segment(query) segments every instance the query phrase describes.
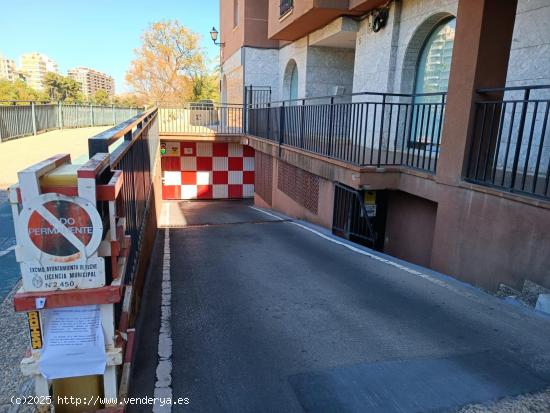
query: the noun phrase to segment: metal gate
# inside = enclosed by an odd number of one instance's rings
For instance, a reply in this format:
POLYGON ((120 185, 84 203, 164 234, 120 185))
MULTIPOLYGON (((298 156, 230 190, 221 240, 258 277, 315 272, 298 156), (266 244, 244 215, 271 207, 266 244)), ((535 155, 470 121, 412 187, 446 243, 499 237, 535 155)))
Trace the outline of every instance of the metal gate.
POLYGON ((271 86, 262 86, 244 85, 244 109, 243 118, 245 131, 249 132, 250 128, 249 120, 248 114, 251 109, 270 106, 271 101, 271 86))
POLYGON ((257 86, 249 85, 244 87, 244 99, 245 105, 257 106, 266 105, 271 102, 271 86, 257 86))
POLYGON ((377 234, 374 229, 372 221, 364 202, 363 194, 359 191, 336 182, 335 189, 333 220, 333 225, 332 229, 333 233, 346 239, 374 248, 377 238, 377 234))

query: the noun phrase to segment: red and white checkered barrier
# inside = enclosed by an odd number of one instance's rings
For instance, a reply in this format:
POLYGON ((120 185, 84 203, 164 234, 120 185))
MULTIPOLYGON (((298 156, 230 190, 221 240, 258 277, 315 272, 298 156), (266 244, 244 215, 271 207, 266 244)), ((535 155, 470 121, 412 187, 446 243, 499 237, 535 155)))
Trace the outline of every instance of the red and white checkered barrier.
POLYGON ((236 143, 208 142, 174 142, 166 141, 166 153, 161 157, 163 176, 163 199, 212 199, 245 198, 254 196, 254 148, 236 143))

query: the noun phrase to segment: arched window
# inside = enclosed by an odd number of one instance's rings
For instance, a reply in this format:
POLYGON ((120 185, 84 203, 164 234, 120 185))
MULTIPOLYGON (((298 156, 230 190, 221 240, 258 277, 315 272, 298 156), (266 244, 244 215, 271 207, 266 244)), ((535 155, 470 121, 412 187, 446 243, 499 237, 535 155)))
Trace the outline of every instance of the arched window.
POLYGON ((298 99, 298 85, 299 79, 298 68, 296 63, 294 59, 290 59, 287 64, 284 72, 283 79, 283 99, 288 100, 294 99, 298 99))
POLYGON ((290 100, 299 98, 298 97, 298 72, 297 67, 298 66, 294 65, 290 76, 289 95, 290 100))
POLYGON ((453 17, 442 22, 435 28, 426 40, 423 46, 417 63, 415 85, 415 93, 422 93, 443 92, 447 92, 451 62, 455 31, 456 19, 453 17))
POLYGON ((456 19, 452 17, 442 21, 434 28, 426 39, 422 47, 417 61, 414 88, 415 96, 413 100, 414 104, 412 113, 411 132, 411 141, 408 146, 431 151, 438 151, 441 137, 442 121, 444 110, 444 94, 424 96, 418 94, 447 92, 448 86, 455 32, 456 19))

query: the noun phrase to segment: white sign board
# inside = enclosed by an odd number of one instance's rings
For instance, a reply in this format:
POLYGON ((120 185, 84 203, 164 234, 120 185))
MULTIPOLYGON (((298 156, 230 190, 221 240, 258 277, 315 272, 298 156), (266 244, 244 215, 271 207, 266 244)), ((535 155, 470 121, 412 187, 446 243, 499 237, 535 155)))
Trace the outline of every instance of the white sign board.
POLYGON ((44 310, 42 314, 44 343, 40 354, 39 369, 42 375, 48 379, 104 374, 106 366, 106 352, 99 305, 73 307, 44 310))
POLYGON ((104 259, 97 256, 97 251, 103 235, 103 227, 101 219, 94 205, 82 198, 49 193, 41 195, 27 204, 22 211, 19 222, 18 237, 21 243, 21 268, 24 291, 49 291, 62 289, 93 288, 105 286, 105 268, 104 259))

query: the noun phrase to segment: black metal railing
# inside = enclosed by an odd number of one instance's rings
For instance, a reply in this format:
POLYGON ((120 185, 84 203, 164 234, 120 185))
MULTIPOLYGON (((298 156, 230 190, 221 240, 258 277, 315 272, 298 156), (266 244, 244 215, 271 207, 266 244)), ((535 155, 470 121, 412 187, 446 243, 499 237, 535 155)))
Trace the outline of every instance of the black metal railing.
POLYGON ((343 96, 333 96, 276 102, 248 106, 246 130, 248 134, 275 141, 282 145, 287 145, 360 166, 377 166, 402 165, 431 172, 436 171, 447 93, 411 94, 373 93, 367 92, 343 96))
POLYGON ((280 13, 280 16, 282 16, 289 12, 289 11, 293 9, 293 0, 280 0, 280 5, 279 9, 280 13))
POLYGON ((479 98, 475 104, 475 119, 473 127, 469 155, 465 175, 466 180, 475 183, 495 187, 507 191, 545 198, 549 198, 550 166, 550 141, 548 137, 550 100, 550 84, 540 86, 514 87, 478 90, 479 98))
POLYGON ((148 209, 152 203, 152 175, 154 171, 155 155, 159 149, 158 109, 154 108, 141 115, 137 115, 130 119, 118 125, 89 139, 89 156, 91 157, 97 153, 111 153, 111 170, 123 170, 122 207, 126 220, 127 230, 132 240, 128 261, 126 277, 126 282, 133 278, 137 265, 143 239, 148 209))
POLYGON ((335 183, 335 190, 333 216, 333 225, 332 229, 333 233, 344 238, 367 246, 373 248, 377 240, 377 235, 365 206, 363 198, 360 192, 355 189, 351 188, 339 183, 335 183))
POLYGON ((193 135, 199 135, 222 134, 226 135, 239 134, 243 134, 243 118, 244 114, 243 105, 235 104, 223 104, 208 102, 170 103, 160 103, 159 114, 160 132, 164 134, 184 135, 188 134, 193 135))

